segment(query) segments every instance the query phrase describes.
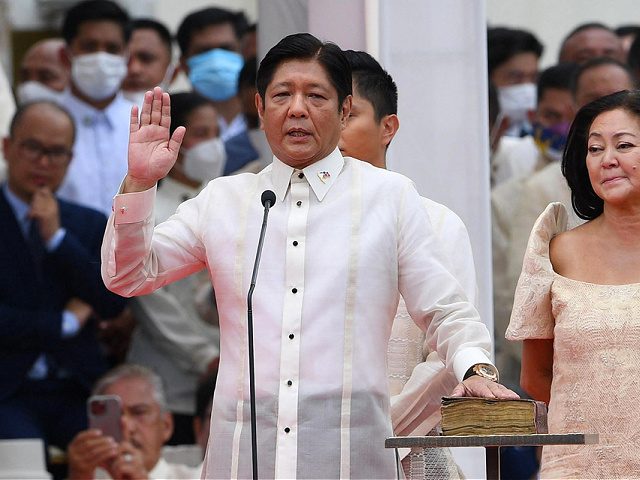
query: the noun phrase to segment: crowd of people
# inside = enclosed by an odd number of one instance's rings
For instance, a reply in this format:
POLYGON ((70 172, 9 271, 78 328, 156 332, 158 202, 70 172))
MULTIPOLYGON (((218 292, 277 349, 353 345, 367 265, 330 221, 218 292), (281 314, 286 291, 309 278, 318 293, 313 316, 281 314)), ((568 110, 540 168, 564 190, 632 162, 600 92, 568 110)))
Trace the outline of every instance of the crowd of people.
MULTIPOLYGON (((477 285, 469 235, 462 220, 446 206, 419 196, 408 180, 387 170, 386 152, 400 126, 397 85, 371 55, 325 43, 306 33, 287 36, 258 64, 256 57, 256 24, 250 25, 244 13, 210 6, 186 15, 174 35, 154 18, 133 19, 112 0, 83 0, 67 10, 59 37, 38 41, 24 54, 16 77, 15 102, 0 110, 9 117, 0 160, 0 221, 5 225, 0 240, 0 320, 4 367, 0 381, 0 439, 37 438, 64 451, 64 470, 53 474, 75 479, 110 478, 243 478, 251 476, 246 330, 246 301, 263 206, 248 200, 268 188, 276 194, 262 261, 262 283, 254 298, 259 442, 261 471, 268 477, 334 477, 393 478, 403 469, 408 478, 461 478, 448 449, 395 457, 382 442, 387 436, 435 434, 442 395, 512 398, 527 396, 549 403, 549 431, 600 433, 598 446, 544 448, 542 478, 625 478, 637 474, 633 415, 637 293, 635 232, 640 128, 640 97, 635 91, 640 70, 640 27, 610 28, 597 22, 577 26, 562 42, 557 65, 538 71, 544 44, 530 32, 506 27, 487 28, 496 366, 491 359, 492 342, 476 311, 477 285), (94 395, 120 397, 122 440, 88 426, 87 400, 94 395), (191 462, 173 461, 170 446, 194 445, 191 462), (167 94, 180 71, 188 78, 192 90, 167 94), (386 201, 378 208, 363 208, 382 194, 386 201)), ((540 462, 535 449, 503 452, 503 472, 510 478, 532 478, 540 462)))

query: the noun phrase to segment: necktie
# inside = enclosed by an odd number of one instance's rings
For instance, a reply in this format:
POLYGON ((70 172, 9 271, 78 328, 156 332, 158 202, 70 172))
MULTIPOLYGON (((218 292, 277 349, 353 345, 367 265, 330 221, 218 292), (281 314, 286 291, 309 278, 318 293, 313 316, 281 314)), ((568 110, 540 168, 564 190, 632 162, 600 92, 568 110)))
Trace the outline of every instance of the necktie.
POLYGON ((38 279, 42 281, 42 273, 43 261, 45 253, 45 247, 39 232, 37 221, 31 219, 29 226, 27 239, 33 260, 36 267, 36 271, 38 275, 38 279))

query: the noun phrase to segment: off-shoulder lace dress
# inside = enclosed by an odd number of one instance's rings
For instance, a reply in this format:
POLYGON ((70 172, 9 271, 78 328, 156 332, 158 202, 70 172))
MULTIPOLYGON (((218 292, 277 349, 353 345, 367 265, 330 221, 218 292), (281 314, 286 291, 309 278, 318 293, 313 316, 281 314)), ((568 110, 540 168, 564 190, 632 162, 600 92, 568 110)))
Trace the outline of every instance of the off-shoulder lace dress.
MULTIPOLYGON (((599 433, 599 444, 591 446, 550 446, 543 449, 541 478, 574 478, 587 479, 640 478, 640 349, 640 284, 618 285, 600 285, 569 279, 554 272, 549 257, 549 242, 556 235, 567 229, 567 212, 560 203, 549 205, 537 221, 531 234, 515 296, 513 310, 506 336, 509 340, 554 339, 553 376, 548 420, 550 433, 599 433)), ((595 252, 583 252, 586 257, 595 252)))

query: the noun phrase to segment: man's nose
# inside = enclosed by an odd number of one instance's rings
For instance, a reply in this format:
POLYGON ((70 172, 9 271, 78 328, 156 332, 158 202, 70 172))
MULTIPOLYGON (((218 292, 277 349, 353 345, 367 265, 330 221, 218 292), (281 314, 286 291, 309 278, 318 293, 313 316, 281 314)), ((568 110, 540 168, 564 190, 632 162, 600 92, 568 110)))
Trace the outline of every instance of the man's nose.
POLYGON ((308 113, 306 101, 306 97, 301 94, 297 94, 292 96, 290 105, 289 110, 289 115, 295 117, 307 117, 308 113))
POLYGON ((123 435, 123 440, 130 441, 133 433, 135 429, 135 423, 132 416, 123 413, 120 418, 123 435))

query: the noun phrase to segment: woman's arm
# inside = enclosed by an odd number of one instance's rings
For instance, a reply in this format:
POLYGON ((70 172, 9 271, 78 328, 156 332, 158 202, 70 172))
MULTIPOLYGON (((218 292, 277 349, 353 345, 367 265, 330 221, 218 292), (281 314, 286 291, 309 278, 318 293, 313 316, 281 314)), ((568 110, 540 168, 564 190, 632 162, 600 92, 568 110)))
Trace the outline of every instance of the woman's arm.
POLYGON ((533 399, 543 401, 548 404, 550 399, 550 392, 553 373, 553 339, 532 339, 523 341, 521 372, 520 383, 524 391, 533 399))

